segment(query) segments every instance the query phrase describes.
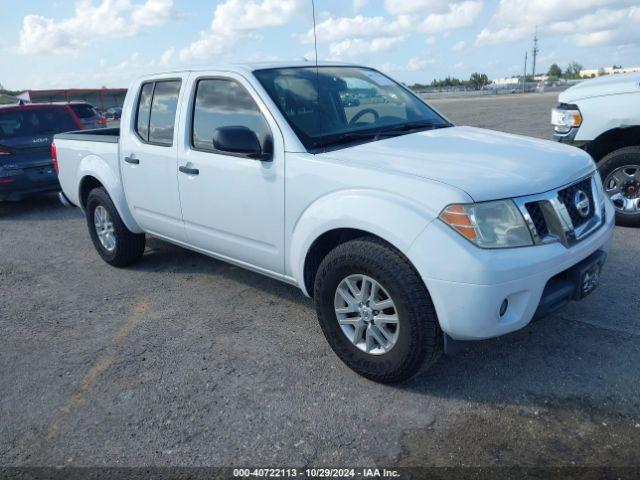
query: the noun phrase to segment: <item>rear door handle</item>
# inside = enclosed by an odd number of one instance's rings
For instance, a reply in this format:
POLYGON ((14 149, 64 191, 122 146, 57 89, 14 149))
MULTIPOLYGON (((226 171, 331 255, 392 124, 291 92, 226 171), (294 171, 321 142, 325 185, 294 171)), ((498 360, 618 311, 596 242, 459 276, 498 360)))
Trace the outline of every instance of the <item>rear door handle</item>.
POLYGON ((199 175, 199 169, 186 167, 187 166, 180 166, 179 169, 180 172, 190 175, 199 175))
POLYGON ((140 163, 140 160, 131 156, 129 157, 124 157, 125 162, 136 165, 140 163))

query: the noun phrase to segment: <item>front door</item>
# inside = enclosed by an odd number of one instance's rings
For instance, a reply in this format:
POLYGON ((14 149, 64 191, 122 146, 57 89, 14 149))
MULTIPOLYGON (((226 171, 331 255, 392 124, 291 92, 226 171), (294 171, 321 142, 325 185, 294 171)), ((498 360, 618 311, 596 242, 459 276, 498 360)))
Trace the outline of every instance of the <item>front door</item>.
POLYGON ((283 239, 284 213, 284 153, 283 140, 275 122, 251 87, 238 77, 193 77, 189 83, 190 99, 185 114, 189 119, 181 146, 178 177, 182 214, 189 244, 220 257, 269 273, 283 274, 284 270, 283 239), (267 158, 257 159, 245 154, 222 151, 215 147, 213 139, 217 129, 225 127, 246 127, 256 134, 263 151, 272 153, 267 158))
POLYGON ((172 77, 156 79, 142 84, 131 114, 122 122, 120 159, 125 193, 133 215, 138 224, 146 231, 155 235, 183 242, 186 238, 179 203, 177 172, 177 149, 175 135, 181 87, 184 79, 172 77))

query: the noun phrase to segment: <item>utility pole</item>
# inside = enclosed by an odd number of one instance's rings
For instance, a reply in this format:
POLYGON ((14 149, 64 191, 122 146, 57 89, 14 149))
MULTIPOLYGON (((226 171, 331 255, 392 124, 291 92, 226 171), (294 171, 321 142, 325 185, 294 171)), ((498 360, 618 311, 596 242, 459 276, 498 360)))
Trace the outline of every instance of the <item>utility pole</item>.
POLYGON ((535 29, 533 48, 533 58, 532 75, 535 81, 536 67, 536 63, 537 55, 539 51, 538 46, 537 25, 535 29))
POLYGON ((524 65, 523 82, 522 89, 522 93, 525 93, 526 82, 527 68, 527 58, 528 52, 525 52, 524 65))

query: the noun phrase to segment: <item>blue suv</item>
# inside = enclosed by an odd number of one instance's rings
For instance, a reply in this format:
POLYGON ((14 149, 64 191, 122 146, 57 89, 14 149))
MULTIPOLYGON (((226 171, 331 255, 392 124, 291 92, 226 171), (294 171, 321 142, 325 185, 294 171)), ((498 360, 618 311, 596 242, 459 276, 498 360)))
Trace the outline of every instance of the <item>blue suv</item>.
POLYGON ((51 151, 51 146, 54 134, 83 129, 82 124, 69 105, 37 104, 0 106, 0 201, 11 200, 18 200, 33 194, 59 191, 60 187, 51 151))

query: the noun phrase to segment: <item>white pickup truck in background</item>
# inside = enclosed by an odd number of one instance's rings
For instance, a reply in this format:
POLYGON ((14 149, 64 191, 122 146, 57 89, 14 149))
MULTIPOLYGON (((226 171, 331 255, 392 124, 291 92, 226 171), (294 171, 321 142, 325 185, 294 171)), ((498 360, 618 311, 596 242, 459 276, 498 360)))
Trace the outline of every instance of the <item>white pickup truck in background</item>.
POLYGON ((468 127, 456 127, 403 86, 375 70, 359 66, 303 63, 240 65, 146 76, 132 83, 125 100, 120 129, 56 135, 54 147, 63 201, 83 209, 94 246, 105 261, 121 268, 143 257, 145 233, 295 285, 314 299, 323 332, 336 354, 357 373, 383 383, 403 380, 434 363, 442 351, 452 349, 458 341, 483 339, 509 333, 573 300, 581 299, 595 289, 612 240, 614 209, 604 192, 593 160, 582 150, 552 142, 468 127))
POLYGON ((560 105, 552 111, 552 123, 555 129, 555 137, 557 141, 582 148, 590 154, 598 164, 607 195, 611 198, 616 210, 617 223, 626 226, 640 227, 640 73, 610 75, 584 81, 559 94, 560 105))

